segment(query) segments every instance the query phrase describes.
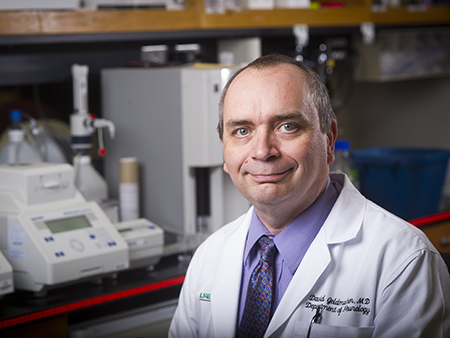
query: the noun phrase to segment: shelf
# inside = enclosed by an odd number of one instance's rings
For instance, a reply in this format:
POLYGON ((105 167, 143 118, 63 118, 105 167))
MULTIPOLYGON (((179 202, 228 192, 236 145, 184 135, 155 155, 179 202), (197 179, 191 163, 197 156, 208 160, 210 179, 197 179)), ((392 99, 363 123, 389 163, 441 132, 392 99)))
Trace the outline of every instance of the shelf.
POLYGON ((286 9, 264 10, 245 10, 238 12, 228 12, 222 15, 214 14, 202 14, 202 27, 207 28, 216 29, 220 28, 224 29, 238 28, 242 29, 249 28, 280 28, 291 27, 296 24, 307 24, 314 27, 351 26, 358 26, 360 23, 368 20, 367 10, 363 7, 351 6, 353 7, 341 8, 337 9, 325 8, 316 10, 302 9, 286 9))
POLYGON ((228 11, 224 14, 206 14, 203 9, 203 2, 199 0, 190 0, 185 10, 142 9, 136 10, 86 10, 64 11, 22 11, 0 12, 0 36, 50 35, 77 34, 94 34, 158 32, 180 32, 192 30, 237 29, 263 29, 286 28, 291 27, 296 24, 306 24, 312 27, 329 27, 358 26, 363 22, 372 22, 378 25, 450 25, 450 6, 436 6, 427 8, 411 7, 388 8, 382 11, 373 11, 368 2, 363 3, 356 1, 348 0, 343 8, 323 8, 315 10, 305 9, 244 10, 240 11, 228 11))
POLYGON ((450 6, 438 5, 437 6, 427 7, 407 7, 389 8, 388 10, 381 12, 371 12, 369 19, 369 21, 373 22, 378 25, 397 25, 401 24, 406 25, 450 25, 450 6))
POLYGON ((109 10, 87 11, 82 10, 78 11, 34 11, 0 12, 0 35, 30 35, 53 34, 78 34, 101 33, 119 33, 134 32, 157 31, 167 31, 193 29, 198 28, 198 15, 197 11, 190 9, 179 11, 169 11, 161 9, 147 9, 143 10, 109 10))

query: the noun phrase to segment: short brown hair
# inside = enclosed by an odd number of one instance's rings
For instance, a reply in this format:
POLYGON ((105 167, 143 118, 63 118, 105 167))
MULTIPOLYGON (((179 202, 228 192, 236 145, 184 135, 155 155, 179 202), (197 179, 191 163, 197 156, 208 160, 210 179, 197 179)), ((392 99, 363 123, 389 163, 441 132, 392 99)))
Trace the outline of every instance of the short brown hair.
POLYGON ((223 117, 224 101, 229 87, 236 77, 247 68, 252 68, 261 69, 281 64, 291 64, 301 69, 309 79, 309 83, 313 103, 319 114, 320 128, 322 133, 327 133, 331 126, 332 121, 336 119, 335 114, 331 105, 330 99, 327 88, 317 73, 303 63, 285 55, 279 54, 270 54, 256 59, 236 72, 229 80, 223 90, 219 104, 219 120, 217 128, 221 141, 223 137, 223 117))

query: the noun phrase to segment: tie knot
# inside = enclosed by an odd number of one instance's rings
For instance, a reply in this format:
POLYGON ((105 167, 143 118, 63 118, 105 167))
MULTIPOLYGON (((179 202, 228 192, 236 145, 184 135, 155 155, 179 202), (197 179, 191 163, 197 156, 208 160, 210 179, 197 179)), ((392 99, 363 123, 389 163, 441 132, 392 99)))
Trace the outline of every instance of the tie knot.
POLYGON ((259 244, 261 248, 261 259, 264 261, 271 261, 275 250, 275 245, 273 241, 273 237, 266 236, 262 236, 258 241, 259 244))

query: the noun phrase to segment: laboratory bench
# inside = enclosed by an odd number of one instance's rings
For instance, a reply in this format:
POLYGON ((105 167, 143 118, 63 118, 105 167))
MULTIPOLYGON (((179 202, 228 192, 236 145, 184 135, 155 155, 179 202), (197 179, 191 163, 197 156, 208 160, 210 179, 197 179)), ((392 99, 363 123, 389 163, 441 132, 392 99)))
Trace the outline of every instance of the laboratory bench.
MULTIPOLYGON (((122 314, 128 313, 168 303, 175 307, 185 276, 188 260, 180 262, 176 253, 172 253, 162 258, 152 271, 141 268, 122 272, 113 278, 111 276, 93 280, 48 290, 45 295, 38 296, 32 292, 17 290, 13 293, 5 296, 0 301, 0 337, 69 337, 69 327, 74 327, 105 318, 121 318, 122 314)), ((450 210, 410 221, 414 225, 423 230, 436 248, 445 255, 450 256, 450 210)))
POLYGON ((0 300, 0 337, 69 337, 69 327, 77 324, 144 308, 158 305, 170 301, 176 304, 188 263, 178 261, 177 255, 172 255, 161 259, 152 272, 142 268, 121 272, 115 278, 103 277, 100 284, 99 279, 48 290, 46 295, 39 297, 31 292, 17 290, 0 300))

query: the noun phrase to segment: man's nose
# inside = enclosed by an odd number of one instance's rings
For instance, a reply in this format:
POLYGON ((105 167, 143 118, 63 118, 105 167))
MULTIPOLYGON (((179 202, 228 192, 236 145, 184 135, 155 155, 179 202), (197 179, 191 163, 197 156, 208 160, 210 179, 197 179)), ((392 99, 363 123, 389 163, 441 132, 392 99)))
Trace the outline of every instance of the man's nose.
POLYGON ((258 131, 253 139, 254 143, 253 148, 253 156, 252 156, 255 160, 266 161, 272 158, 278 157, 280 153, 279 151, 278 144, 276 137, 271 133, 267 131, 258 131))

